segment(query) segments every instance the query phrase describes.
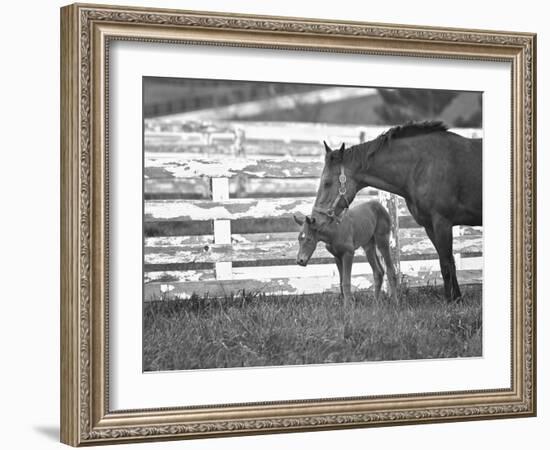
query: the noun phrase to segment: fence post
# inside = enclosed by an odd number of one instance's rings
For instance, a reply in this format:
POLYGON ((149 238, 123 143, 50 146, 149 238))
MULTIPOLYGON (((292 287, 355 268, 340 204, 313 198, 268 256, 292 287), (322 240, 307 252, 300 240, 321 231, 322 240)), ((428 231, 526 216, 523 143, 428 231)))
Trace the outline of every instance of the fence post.
MULTIPOLYGON (((399 233, 399 218, 398 197, 395 195, 385 191, 379 190, 379 199, 382 205, 385 207, 389 214, 391 219, 390 244, 390 253, 399 283, 400 277, 400 256, 399 233)), ((387 278, 386 276, 384 283, 384 287, 388 290, 387 278)))
MULTIPOLYGON (((215 219, 213 225, 214 239, 214 243, 220 245, 232 245, 231 236, 231 220, 227 219, 215 219)), ((229 188, 229 180, 227 177, 211 178, 212 194, 212 201, 226 201, 230 199, 229 188)), ((245 132, 243 128, 236 128, 234 131, 235 135, 235 139, 231 149, 233 156, 239 156, 243 157, 245 152, 244 144, 245 140, 245 132)), ((215 263, 215 275, 217 280, 227 280, 232 279, 232 261, 219 261, 215 263)), ((244 190, 246 190, 246 180, 238 178, 237 180, 237 189, 236 196, 239 197, 243 195, 241 191, 244 183, 244 190)))
POLYGON ((232 148, 233 155, 238 156, 243 156, 245 153, 245 149, 244 145, 246 138, 245 130, 242 128, 235 128, 234 131, 235 135, 235 139, 232 148))
MULTIPOLYGON (((234 142, 232 146, 232 155, 239 157, 246 157, 245 142, 246 138, 246 134, 244 128, 234 128, 234 142)), ((234 179, 235 185, 235 197, 240 198, 245 197, 247 192, 248 184, 248 176, 244 174, 239 173, 234 179)))
MULTIPOLYGON (((462 226, 453 226, 452 231, 453 236, 453 240, 464 235, 464 227, 462 226)), ((456 270, 460 270, 463 268, 462 265, 462 256, 460 252, 455 252, 453 255, 455 262, 455 266, 456 270)), ((454 243, 453 241, 453 245, 454 247, 454 243)))
MULTIPOLYGON (((221 245, 231 245, 231 221, 228 219, 214 219, 213 224, 214 244, 221 245)), ((211 183, 212 201, 224 201, 229 199, 229 181, 227 177, 222 177, 218 178, 212 178, 211 183)), ((220 280, 232 278, 232 262, 230 261, 215 262, 215 271, 216 279, 220 280)))

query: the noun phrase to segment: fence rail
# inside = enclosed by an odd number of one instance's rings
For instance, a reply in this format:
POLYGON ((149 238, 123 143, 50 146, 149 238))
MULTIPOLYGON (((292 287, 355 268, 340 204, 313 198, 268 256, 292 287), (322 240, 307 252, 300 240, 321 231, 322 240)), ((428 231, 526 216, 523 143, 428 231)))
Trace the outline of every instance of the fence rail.
MULTIPOLYGON (((297 226, 292 218, 293 214, 308 214, 311 210, 323 165, 321 140, 325 140, 336 146, 343 142, 349 145, 372 139, 388 128, 279 123, 249 123, 233 122, 206 124, 151 119, 145 121, 144 190, 144 263, 145 301, 188 297, 192 294, 222 296, 244 291, 271 294, 317 293, 327 290, 338 290, 338 274, 331 255, 320 244, 307 268, 297 267, 294 262, 297 251, 297 226)), ((414 221, 401 198, 369 188, 359 192, 355 202, 377 199, 383 202, 393 217, 392 253, 400 272, 412 284, 440 283, 439 262, 434 248, 423 229, 414 221)), ((483 233, 481 227, 454 227, 454 246, 459 282, 481 282, 483 233)), ((372 274, 364 256, 357 252, 351 281, 355 288, 369 288, 372 283, 372 274)), ((452 130, 468 137, 482 137, 479 129, 452 130)))

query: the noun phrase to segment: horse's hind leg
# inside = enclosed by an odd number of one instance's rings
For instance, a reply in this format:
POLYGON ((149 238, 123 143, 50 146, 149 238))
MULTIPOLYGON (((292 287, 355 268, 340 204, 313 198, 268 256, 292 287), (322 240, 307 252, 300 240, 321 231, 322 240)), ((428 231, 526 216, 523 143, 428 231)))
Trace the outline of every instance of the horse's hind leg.
POLYGON ((376 250, 375 243, 374 239, 372 239, 363 247, 368 261, 372 269, 373 273, 375 295, 375 299, 378 300, 380 295, 380 292, 384 274, 384 270, 380 263, 376 250))
POLYGON ((397 277, 394 265, 391 256, 389 241, 389 233, 377 233, 374 237, 377 246, 384 260, 386 268, 388 280, 390 288, 390 293, 393 300, 397 305, 399 302, 397 295, 397 277))

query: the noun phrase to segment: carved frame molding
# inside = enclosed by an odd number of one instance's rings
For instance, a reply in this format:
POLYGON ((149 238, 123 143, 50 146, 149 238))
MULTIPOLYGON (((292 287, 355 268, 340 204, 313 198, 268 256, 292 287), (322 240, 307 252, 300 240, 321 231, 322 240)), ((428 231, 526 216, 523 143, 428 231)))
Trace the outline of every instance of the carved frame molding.
POLYGON ((316 430, 338 428, 527 416, 533 416, 536 410, 535 267, 536 262, 535 80, 536 38, 534 34, 394 25, 273 17, 76 4, 61 9, 62 100, 61 127, 62 237, 61 260, 62 321, 61 338, 61 436, 63 443, 78 445, 150 440, 316 430), (109 44, 113 39, 259 47, 264 48, 413 56, 419 57, 509 61, 512 66, 512 156, 513 160, 512 313, 512 387, 506 390, 414 394, 400 396, 279 402, 114 412, 108 409, 108 311, 107 290, 108 168, 108 112, 105 106, 107 97, 109 44))

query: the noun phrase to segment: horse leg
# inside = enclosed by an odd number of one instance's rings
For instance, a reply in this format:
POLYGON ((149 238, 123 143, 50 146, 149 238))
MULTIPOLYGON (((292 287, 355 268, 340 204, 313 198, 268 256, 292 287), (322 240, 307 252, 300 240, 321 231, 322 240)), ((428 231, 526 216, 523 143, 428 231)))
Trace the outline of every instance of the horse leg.
POLYGON ((352 299, 351 288, 351 270, 353 262, 354 254, 350 252, 351 253, 345 253, 342 257, 342 282, 341 284, 343 292, 344 300, 344 305, 346 308, 350 304, 352 299))
POLYGON ((384 270, 381 265, 377 254, 374 239, 372 239, 363 247, 368 261, 372 269, 373 273, 374 284, 375 290, 375 300, 379 301, 380 292, 384 274, 384 270))
POLYGON ((375 234, 375 241, 385 263, 389 285, 392 299, 395 304, 399 304, 399 300, 397 296, 397 277, 394 265, 391 256, 389 241, 389 233, 381 233, 379 234, 375 234))
POLYGON ((336 252, 335 251, 332 246, 326 244, 326 248, 329 253, 333 256, 335 263, 337 266, 339 274, 339 280, 340 292, 343 297, 344 294, 342 285, 343 275, 342 258, 340 254, 336 252))
POLYGON ((443 278, 445 294, 447 301, 457 301, 462 297, 456 276, 456 268, 452 249, 453 245, 452 224, 448 221, 444 219, 433 220, 433 227, 425 227, 428 235, 435 247, 439 255, 441 272, 443 278))
POLYGON ((342 261, 341 257, 334 255, 333 256, 338 269, 339 275, 339 280, 340 292, 342 296, 344 295, 343 286, 342 284, 343 280, 343 272, 342 261))

